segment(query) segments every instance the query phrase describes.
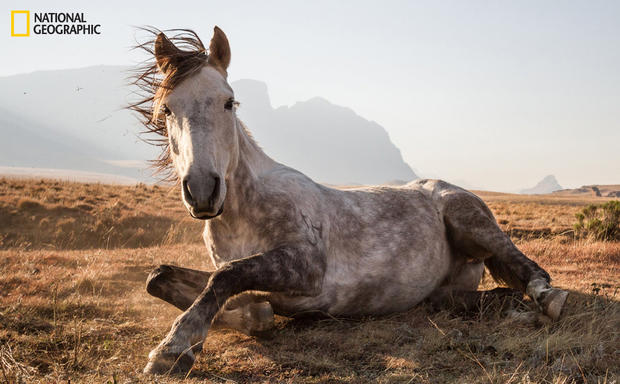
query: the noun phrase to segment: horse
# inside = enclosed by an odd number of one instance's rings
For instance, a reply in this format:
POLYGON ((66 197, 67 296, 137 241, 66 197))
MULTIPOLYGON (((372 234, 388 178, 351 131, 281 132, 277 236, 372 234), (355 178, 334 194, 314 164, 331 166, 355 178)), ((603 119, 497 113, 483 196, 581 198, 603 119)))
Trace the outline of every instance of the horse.
MULTIPOLYGON (((258 145, 246 127, 236 116, 237 101, 226 77, 231 58, 229 41, 223 31, 215 26, 208 52, 195 31, 183 30, 170 37, 151 27, 152 39, 138 46, 149 53, 151 60, 138 70, 135 82, 143 92, 143 98, 129 107, 140 115, 147 132, 159 135, 156 142, 162 149, 156 165, 178 183, 184 205, 193 218, 206 221, 203 235, 209 257, 217 269, 212 273, 163 264, 152 271, 147 280, 147 292, 181 309, 169 332, 150 353, 144 372, 149 374, 184 373, 190 370, 211 327, 227 326, 252 335, 273 327, 274 314, 292 316, 314 312, 334 316, 378 315, 406 311, 426 299, 453 302, 460 297, 485 294, 477 290, 486 266, 495 280, 532 299, 541 313, 555 321, 560 318, 568 292, 551 286, 549 274, 519 250, 497 224, 490 209, 473 193, 441 180, 417 180, 402 186, 371 186, 344 190, 331 188, 315 182, 302 173, 270 158, 258 145)), ((503 294, 497 289, 486 294, 503 294)))

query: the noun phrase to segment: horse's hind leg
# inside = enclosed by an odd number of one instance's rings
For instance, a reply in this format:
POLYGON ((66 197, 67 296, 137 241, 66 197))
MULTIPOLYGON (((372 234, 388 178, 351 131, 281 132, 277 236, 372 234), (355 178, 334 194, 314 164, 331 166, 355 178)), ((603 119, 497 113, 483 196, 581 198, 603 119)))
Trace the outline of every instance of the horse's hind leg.
POLYGON ((474 312, 478 313, 485 312, 492 308, 498 311, 504 311, 512 308, 515 302, 520 302, 523 297, 523 293, 510 288, 497 288, 487 291, 478 291, 477 289, 484 273, 484 263, 481 261, 473 261, 467 262, 465 256, 459 254, 458 250, 455 250, 453 269, 442 285, 429 296, 429 301, 435 310, 446 309, 458 313, 470 313, 474 312))
POLYGON ((457 314, 487 313, 490 309, 494 311, 504 313, 514 308, 523 298, 523 293, 514 289, 499 287, 491 290, 483 291, 465 291, 453 289, 450 287, 441 287, 434 292, 428 299, 434 310, 448 310, 457 314))
MULTIPOLYGON (((161 265, 150 273, 147 279, 147 292, 152 295, 161 299, 184 311, 189 308, 207 284, 212 273, 168 265, 161 265)), ((212 328, 232 328, 249 335, 258 334, 273 328, 274 320, 272 307, 264 295, 249 293, 243 293, 228 300, 213 320, 212 328)))
POLYGON ((562 290, 551 287, 549 274, 536 263, 527 257, 515 246, 507 235, 501 231, 488 207, 476 196, 464 190, 456 189, 443 193, 442 201, 444 217, 452 247, 465 254, 467 258, 484 262, 495 280, 504 282, 510 287, 525 293, 533 299, 541 308, 544 314, 555 320, 559 318, 568 293, 562 290))

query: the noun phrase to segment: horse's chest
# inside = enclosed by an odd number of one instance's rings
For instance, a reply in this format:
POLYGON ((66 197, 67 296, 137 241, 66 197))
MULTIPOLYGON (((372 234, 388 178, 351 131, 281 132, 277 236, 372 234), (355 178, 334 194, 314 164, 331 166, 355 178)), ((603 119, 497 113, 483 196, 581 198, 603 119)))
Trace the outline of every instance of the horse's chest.
POLYGON ((255 232, 243 226, 238 227, 224 231, 214 230, 206 226, 204 236, 205 244, 210 253, 213 264, 218 268, 224 263, 239 259, 259 253, 267 251, 269 246, 265 240, 255 234, 255 232))

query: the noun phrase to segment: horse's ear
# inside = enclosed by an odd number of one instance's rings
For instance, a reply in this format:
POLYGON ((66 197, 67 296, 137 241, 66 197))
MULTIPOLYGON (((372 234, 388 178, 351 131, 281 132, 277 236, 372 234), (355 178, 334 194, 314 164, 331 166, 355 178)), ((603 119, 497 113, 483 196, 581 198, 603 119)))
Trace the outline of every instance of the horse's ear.
POLYGON ((215 26, 214 29, 214 34, 210 43, 209 52, 208 63, 220 69, 225 73, 230 63, 231 57, 231 52, 228 40, 225 34, 219 27, 215 26))
POLYGON ((154 46, 154 53, 156 60, 157 65, 159 69, 162 73, 165 73, 172 69, 177 63, 178 55, 180 51, 166 36, 162 31, 157 36, 154 46))

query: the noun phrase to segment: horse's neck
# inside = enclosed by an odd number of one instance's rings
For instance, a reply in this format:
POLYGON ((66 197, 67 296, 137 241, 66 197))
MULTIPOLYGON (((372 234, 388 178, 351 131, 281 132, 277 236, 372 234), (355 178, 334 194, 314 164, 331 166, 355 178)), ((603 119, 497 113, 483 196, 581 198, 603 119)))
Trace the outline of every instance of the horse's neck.
MULTIPOLYGON (((236 215, 242 215, 244 211, 252 207, 247 207, 251 200, 251 195, 256 192, 256 184, 259 177, 263 174, 271 170, 279 164, 269 157, 258 145, 249 134, 241 121, 237 118, 236 125, 238 132, 238 154, 235 169, 231 172, 231 176, 227 182, 229 183, 225 206, 229 213, 236 215)), ((223 214, 222 219, 228 215, 223 214)))
POLYGON ((226 181, 227 191, 222 214, 206 223, 205 237, 211 258, 217 268, 224 262, 230 261, 256 253, 263 250, 260 246, 261 240, 256 237, 256 227, 252 218, 256 216, 256 202, 259 194, 263 197, 262 185, 259 181, 260 177, 271 169, 279 165, 262 151, 262 150, 245 130, 243 124, 237 119, 236 125, 238 141, 238 150, 233 161, 233 169, 229 171, 226 181))

